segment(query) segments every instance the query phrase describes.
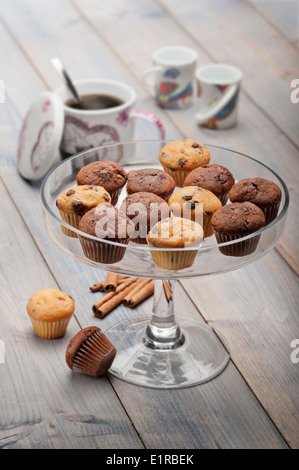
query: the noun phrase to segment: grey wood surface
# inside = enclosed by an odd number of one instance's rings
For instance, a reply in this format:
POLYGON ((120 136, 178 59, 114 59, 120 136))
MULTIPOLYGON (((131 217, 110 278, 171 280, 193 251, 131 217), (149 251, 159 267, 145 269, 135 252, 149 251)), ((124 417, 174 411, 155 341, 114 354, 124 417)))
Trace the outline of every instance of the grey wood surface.
MULTIPOLYGON (((291 362, 291 341, 298 336, 298 249, 298 106, 289 104, 288 82, 298 68, 298 54, 290 38, 283 34, 249 2, 228 1, 226 11, 222 2, 185 2, 181 12, 179 2, 136 0, 107 2, 91 0, 25 2, 8 0, 1 3, 1 74, 6 86, 6 103, 0 107, 1 157, 1 197, 0 282, 2 298, 0 334, 6 345, 6 363, 0 365, 0 448, 186 448, 298 448, 298 365, 291 362), (134 87, 138 96, 138 106, 158 114, 165 127, 168 138, 192 137, 245 152, 268 164, 285 179, 291 191, 291 206, 286 230, 276 249, 256 263, 233 273, 183 282, 176 294, 178 317, 183 316, 212 324, 229 340, 233 360, 220 376, 207 384, 182 390, 152 390, 133 386, 111 377, 96 379, 71 374, 64 361, 64 352, 69 339, 82 327, 95 324, 104 330, 119 320, 141 314, 150 315, 152 299, 147 299, 134 312, 121 306, 103 320, 93 318, 91 307, 96 295, 89 292, 89 286, 105 277, 105 273, 81 264, 66 255, 48 237, 43 223, 38 184, 30 184, 21 179, 15 168, 17 141, 23 117, 37 93, 61 84, 49 61, 58 54, 75 78, 100 77, 119 79, 134 87), (194 121, 194 110, 165 112, 155 105, 151 93, 141 81, 141 71, 151 64, 151 54, 156 47, 173 43, 188 45, 197 50, 200 63, 228 61, 240 66, 246 78, 241 96, 239 125, 230 131, 218 132, 198 128, 194 121), (60 340, 45 342, 34 335, 25 310, 26 302, 32 293, 42 288, 58 286, 75 297, 76 312, 65 337, 60 340), (237 52, 228 47, 239 38, 237 52), (280 114, 275 107, 275 98, 280 102, 280 114)), ((154 137, 145 125, 137 129, 138 137, 154 137)))

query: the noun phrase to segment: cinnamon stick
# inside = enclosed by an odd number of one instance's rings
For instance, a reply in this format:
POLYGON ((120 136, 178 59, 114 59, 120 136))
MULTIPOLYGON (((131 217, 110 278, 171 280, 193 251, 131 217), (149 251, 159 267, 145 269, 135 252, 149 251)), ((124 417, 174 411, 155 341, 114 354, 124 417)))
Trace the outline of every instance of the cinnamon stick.
POLYGON ((117 274, 109 272, 108 271, 106 280, 104 284, 104 291, 106 292, 115 291, 118 284, 118 274, 117 274))
POLYGON ((99 318, 102 318, 108 313, 121 303, 123 299, 132 288, 132 284, 136 283, 136 278, 131 278, 119 285, 114 292, 112 291, 108 293, 92 306, 92 310, 95 316, 99 318))
POLYGON ((164 280, 163 281, 163 286, 166 298, 168 302, 171 300, 173 295, 170 283, 170 281, 164 280))
POLYGON ((150 280, 149 282, 145 284, 142 288, 133 295, 128 306, 128 307, 133 308, 154 293, 154 280, 150 280))
POLYGON ((133 308, 135 305, 143 300, 144 293, 145 291, 144 290, 146 287, 151 281, 150 279, 145 279, 139 278, 136 282, 132 287, 132 288, 124 298, 123 301, 124 305, 129 306, 127 307, 133 308))
POLYGON ((104 282, 100 282, 96 283, 92 286, 91 285, 90 290, 93 292, 97 292, 102 291, 104 290, 104 286, 105 280, 104 282))

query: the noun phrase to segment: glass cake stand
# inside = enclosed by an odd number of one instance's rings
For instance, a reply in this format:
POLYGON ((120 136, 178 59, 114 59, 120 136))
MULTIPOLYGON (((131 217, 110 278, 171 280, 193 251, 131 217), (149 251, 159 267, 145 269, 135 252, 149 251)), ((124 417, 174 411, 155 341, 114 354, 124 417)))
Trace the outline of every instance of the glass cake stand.
MULTIPOLYGON (((240 268, 259 259, 276 245, 284 229, 289 199, 287 187, 281 178, 267 166, 256 160, 239 152, 207 144, 211 157, 210 162, 223 165, 233 173, 236 181, 250 177, 261 177, 275 182, 281 188, 282 198, 278 215, 274 221, 259 231, 242 238, 243 241, 259 235, 259 242, 254 252, 246 256, 226 256, 218 248, 238 242, 217 243, 214 235, 204 239, 198 250, 194 263, 190 267, 176 271, 163 269, 155 265, 148 245, 142 245, 130 241, 122 260, 114 264, 102 264, 87 258, 84 254, 79 239, 65 235, 62 226, 72 230, 74 236, 83 232, 71 227, 61 220, 56 205, 56 199, 60 193, 76 184, 76 175, 82 167, 96 160, 108 160, 117 162, 127 171, 144 168, 161 168, 158 158, 160 148, 168 142, 150 141, 135 141, 91 149, 64 160, 51 170, 42 183, 41 196, 47 230, 52 239, 66 252, 82 262, 99 269, 130 276, 155 279, 155 283, 152 316, 147 318, 139 316, 117 323, 104 332, 117 349, 117 354, 109 372, 115 376, 128 382, 146 387, 163 388, 181 388, 199 384, 214 378, 224 370, 230 359, 229 347, 221 335, 202 321, 190 321, 184 318, 184 312, 180 312, 180 322, 177 321, 174 293, 176 280, 227 272, 240 268)), ((120 196, 117 208, 127 195, 125 186, 120 196)), ((118 246, 116 242, 104 239, 104 244, 118 246)), ((93 242, 99 239, 84 234, 93 242)))

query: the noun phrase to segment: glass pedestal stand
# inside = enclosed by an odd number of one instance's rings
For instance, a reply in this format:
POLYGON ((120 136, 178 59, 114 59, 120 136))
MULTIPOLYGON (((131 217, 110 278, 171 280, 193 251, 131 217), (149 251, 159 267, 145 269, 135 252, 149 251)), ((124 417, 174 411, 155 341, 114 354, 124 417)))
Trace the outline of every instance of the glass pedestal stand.
POLYGON ((220 340, 212 328, 203 322, 193 322, 180 318, 179 323, 175 317, 174 300, 174 288, 177 280, 155 280, 155 285, 152 318, 135 318, 115 324, 105 332, 118 351, 109 372, 113 375, 128 382, 148 387, 161 388, 180 388, 198 384, 205 382, 216 376, 223 371, 230 359, 230 355, 224 339, 220 340))
MULTIPOLYGON (((181 388, 206 382, 219 374, 228 364, 230 356, 225 340, 201 319, 200 315, 195 316, 196 321, 189 321, 186 317, 187 309, 185 305, 178 311, 179 302, 175 301, 174 288, 177 279, 198 278, 198 283, 201 276, 225 273, 238 269, 261 258, 275 246, 284 230, 289 202, 289 196, 286 184, 275 172, 262 163, 242 153, 207 144, 212 163, 220 164, 231 171, 236 181, 246 178, 260 177, 275 182, 281 190, 281 201, 279 211, 275 219, 259 231, 236 240, 218 244, 214 236, 204 238, 192 266, 176 271, 162 269, 155 265, 152 255, 153 247, 132 242, 127 245, 124 258, 114 264, 103 264, 85 256, 79 238, 82 232, 63 221, 60 216, 56 204, 56 199, 62 192, 76 185, 76 177, 80 169, 91 162, 108 160, 120 164, 126 172, 148 168, 162 169, 159 159, 159 151, 168 142, 150 141, 125 142, 91 149, 64 160, 53 169, 44 180, 41 189, 41 195, 47 231, 54 242, 72 257, 95 268, 129 276, 155 279, 155 287, 152 317, 146 318, 139 317, 118 323, 106 330, 101 322, 101 328, 117 349, 117 354, 110 370, 111 374, 123 380, 143 386, 159 388, 181 388), (253 252, 245 256, 227 256, 222 253, 233 243, 238 254, 246 239, 249 243, 258 235, 258 244, 253 252), (67 237, 64 229, 73 234, 67 237)), ((106 244, 107 251, 124 245, 107 240, 101 240, 101 244, 106 244)), ((124 185, 116 207, 120 207, 128 192, 124 185)), ((84 233, 92 244, 97 243, 97 238, 84 233)))

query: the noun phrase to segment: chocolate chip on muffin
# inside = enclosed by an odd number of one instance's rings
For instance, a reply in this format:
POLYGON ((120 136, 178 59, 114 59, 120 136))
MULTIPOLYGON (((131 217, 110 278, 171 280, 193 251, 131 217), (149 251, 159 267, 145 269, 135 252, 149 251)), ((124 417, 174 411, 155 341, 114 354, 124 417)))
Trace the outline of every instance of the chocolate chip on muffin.
POLYGON ((127 190, 128 194, 132 194, 138 192, 148 192, 153 193, 167 201, 172 193, 175 187, 175 183, 172 177, 166 173, 162 170, 151 168, 144 168, 146 169, 134 170, 130 171, 127 176, 127 190))
POLYGON ((114 206, 117 203, 119 195, 127 180, 127 175, 125 171, 121 166, 116 163, 112 161, 95 161, 85 166, 78 172, 77 177, 77 183, 80 185, 93 185, 100 186, 104 187, 111 197, 111 202, 114 206))
POLYGON ((231 202, 251 202, 260 208, 264 212, 266 220, 266 225, 275 219, 278 213, 281 200, 281 190, 274 182, 261 178, 257 177, 255 178, 248 178, 238 181, 231 189, 229 195, 231 202))
POLYGON ((210 154, 207 148, 203 144, 191 139, 180 139, 182 140, 175 141, 168 144, 163 147, 160 152, 159 157, 160 162, 163 167, 164 171, 168 173, 174 179, 176 186, 183 187, 184 181, 187 176, 191 171, 200 166, 209 163, 210 159, 210 154))
POLYGON ((212 218, 212 227, 218 243, 224 243, 230 241, 236 240, 236 243, 221 247, 218 249, 224 254, 230 256, 245 256, 254 252, 257 246, 260 236, 252 237, 243 241, 239 241, 239 239, 256 232, 265 226, 265 217, 263 211, 258 207, 250 202, 243 202, 241 203, 232 203, 227 205, 216 211, 212 218))
POLYGON ((229 192, 235 182, 234 176, 232 174, 228 169, 221 165, 217 164, 205 164, 191 171, 184 181, 184 186, 197 186, 206 189, 210 191, 218 197, 223 205, 225 205, 228 199, 229 192))

